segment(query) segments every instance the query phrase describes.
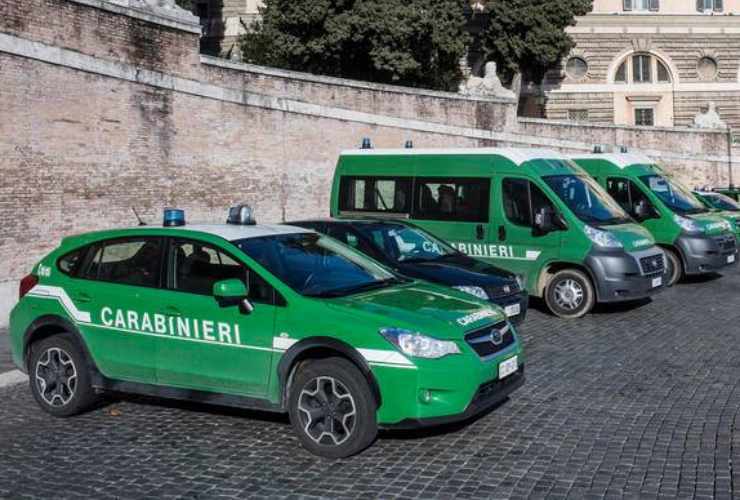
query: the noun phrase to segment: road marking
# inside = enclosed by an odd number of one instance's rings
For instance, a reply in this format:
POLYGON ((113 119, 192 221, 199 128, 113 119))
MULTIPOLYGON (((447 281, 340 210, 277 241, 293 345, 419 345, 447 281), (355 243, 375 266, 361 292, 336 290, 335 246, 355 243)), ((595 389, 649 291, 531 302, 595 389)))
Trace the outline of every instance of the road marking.
POLYGON ((27 375, 26 375, 19 370, 14 370, 4 373, 0 373, 0 388, 7 387, 15 385, 26 382, 28 379, 27 375))

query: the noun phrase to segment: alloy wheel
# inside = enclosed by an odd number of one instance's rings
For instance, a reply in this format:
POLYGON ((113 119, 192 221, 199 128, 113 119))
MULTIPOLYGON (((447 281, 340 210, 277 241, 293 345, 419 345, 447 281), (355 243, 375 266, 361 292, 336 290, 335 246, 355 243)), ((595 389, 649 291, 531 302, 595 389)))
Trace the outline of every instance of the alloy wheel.
POLYGON ((35 367, 35 380, 39 394, 46 404, 50 406, 59 407, 67 405, 74 397, 77 386, 77 371, 71 356, 65 351, 57 347, 50 347, 39 357, 35 367))
POLYGON ((298 400, 298 408, 302 427, 306 435, 317 444, 339 446, 349 439, 355 428, 357 418, 357 409, 355 401, 347 388, 341 381, 329 376, 319 376, 311 380, 303 387, 298 400))
POLYGON ((581 284, 574 280, 569 278, 560 282, 555 286, 554 293, 554 299, 556 304, 564 310, 573 311, 577 309, 582 304, 584 297, 584 290, 581 284))

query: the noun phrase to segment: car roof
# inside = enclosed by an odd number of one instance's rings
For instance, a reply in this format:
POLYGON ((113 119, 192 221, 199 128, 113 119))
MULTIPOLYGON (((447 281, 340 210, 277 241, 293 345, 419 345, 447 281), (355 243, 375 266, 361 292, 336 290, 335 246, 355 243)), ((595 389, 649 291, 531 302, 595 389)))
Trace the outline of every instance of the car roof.
POLYGON ((288 222, 287 224, 303 224, 328 223, 351 224, 370 224, 387 223, 392 224, 415 225, 410 221, 401 217, 377 217, 370 216, 366 217, 346 218, 333 218, 327 217, 323 218, 309 219, 288 222))
MULTIPOLYGON (((220 237, 229 241, 287 234, 306 233, 312 233, 313 231, 300 227, 275 224, 245 225, 229 224, 187 224, 183 226, 167 227, 163 228, 165 229, 186 232, 197 232, 210 234, 220 237)), ((146 226, 138 229, 154 228, 152 229, 162 229, 162 226, 146 226)))
POLYGON ((574 155, 570 157, 574 160, 587 160, 591 159, 608 161, 620 168, 623 169, 633 165, 651 165, 656 163, 644 154, 634 153, 611 153, 597 154, 592 154, 574 155))
POLYGON ((402 149, 367 149, 347 150, 342 152, 340 156, 404 156, 427 155, 444 155, 448 156, 469 155, 481 155, 500 156, 508 159, 519 166, 531 160, 569 160, 568 156, 554 150, 547 149, 525 148, 475 148, 423 149, 406 148, 402 149))

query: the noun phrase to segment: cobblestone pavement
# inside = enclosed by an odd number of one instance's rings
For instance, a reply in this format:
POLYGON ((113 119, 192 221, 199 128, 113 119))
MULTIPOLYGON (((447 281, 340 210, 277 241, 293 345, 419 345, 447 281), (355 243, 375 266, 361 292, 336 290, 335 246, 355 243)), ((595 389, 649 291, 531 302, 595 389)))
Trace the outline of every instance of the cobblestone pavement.
POLYGON ((522 329, 527 352, 528 384, 495 411, 469 424, 424 432, 384 433, 372 448, 359 456, 336 463, 315 458, 301 449, 285 419, 261 414, 145 400, 119 401, 67 421, 53 418, 38 410, 25 384, 0 391, 0 497, 69 497, 80 498, 300 496, 358 497, 561 497, 722 498, 740 497, 740 462, 740 310, 740 272, 734 271, 723 278, 683 284, 638 307, 602 308, 583 320, 561 321, 534 310, 522 329))
POLYGON ((15 368, 14 364, 12 362, 9 347, 8 331, 5 329, 0 328, 0 374, 15 368))

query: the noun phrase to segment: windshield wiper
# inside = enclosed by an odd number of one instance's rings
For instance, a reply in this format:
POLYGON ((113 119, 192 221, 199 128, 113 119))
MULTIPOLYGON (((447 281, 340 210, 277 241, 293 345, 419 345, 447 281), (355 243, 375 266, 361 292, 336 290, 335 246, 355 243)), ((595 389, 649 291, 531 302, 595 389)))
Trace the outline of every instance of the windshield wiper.
POLYGON ((340 297, 387 287, 396 284, 404 283, 403 281, 397 278, 387 278, 389 279, 369 282, 358 285, 313 293, 305 294, 310 297, 328 298, 335 297, 340 297))

